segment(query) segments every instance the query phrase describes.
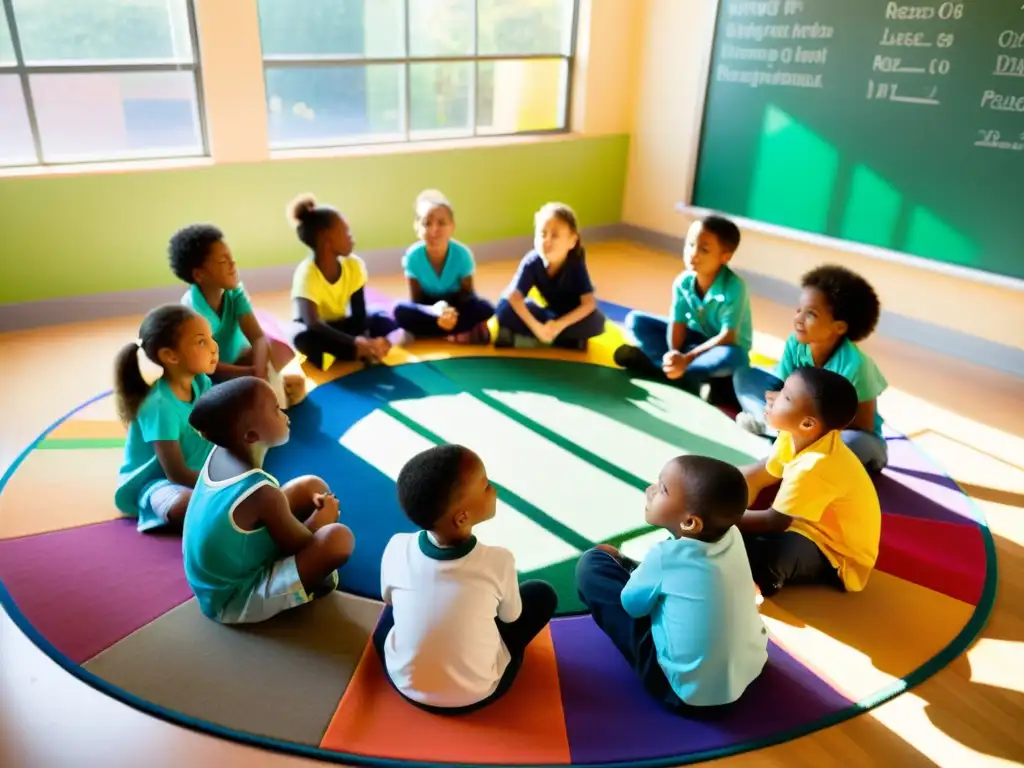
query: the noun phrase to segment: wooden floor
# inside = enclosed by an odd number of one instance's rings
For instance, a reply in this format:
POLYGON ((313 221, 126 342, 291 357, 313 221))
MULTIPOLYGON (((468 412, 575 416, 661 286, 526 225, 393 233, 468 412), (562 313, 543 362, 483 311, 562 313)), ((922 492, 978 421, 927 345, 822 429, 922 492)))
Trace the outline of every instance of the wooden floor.
MULTIPOLYGON (((967 653, 923 685, 868 714, 790 743, 717 763, 730 766, 843 766, 1013 766, 1024 762, 1024 432, 1024 381, 899 343, 875 337, 865 344, 891 382, 880 407, 893 426, 913 436, 983 508, 996 539, 1000 579, 995 610, 982 636, 967 653)), ((31 644, 4 614, 0 613, 0 766, 15 768, 101 767, 120 768, 195 766, 293 768, 314 763, 214 739, 162 722, 109 699, 68 675, 31 644)), ((0 335, 0 356, 5 374, 0 379, 0 471, 5 468, 37 433, 81 401, 111 387, 111 362, 118 346, 137 337, 138 316, 100 322, 0 335)), ((671 280, 679 267, 679 259, 620 242, 592 247, 589 262, 601 297, 649 311, 665 312, 671 280)), ((790 328, 791 309, 755 299, 756 349, 777 357, 790 328)), ((496 296, 513 270, 513 263, 481 264, 477 281, 481 292, 496 296)), ((258 305, 281 315, 287 310, 286 294, 258 296, 258 305)), ((403 293, 401 277, 374 278, 373 285, 393 296, 403 293)), ((73 498, 51 498, 40 488, 40 515, 50 506, 75 503, 73 498)))

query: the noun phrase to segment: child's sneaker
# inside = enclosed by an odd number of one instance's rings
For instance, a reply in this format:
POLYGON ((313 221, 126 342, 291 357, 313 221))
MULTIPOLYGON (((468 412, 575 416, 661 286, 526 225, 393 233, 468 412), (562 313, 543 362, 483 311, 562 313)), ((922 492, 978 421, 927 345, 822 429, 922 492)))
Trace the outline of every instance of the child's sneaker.
POLYGON ((639 347, 629 344, 621 344, 613 354, 613 360, 615 364, 625 369, 648 376, 658 376, 663 374, 662 369, 653 362, 639 347))
POLYGON ((499 326, 497 336, 494 342, 494 346, 497 348, 510 348, 514 346, 514 334, 508 327, 499 326))
POLYGON ((338 571, 334 571, 310 592, 310 596, 314 600, 322 598, 337 590, 340 583, 338 571))
POLYGON ((465 332, 449 336, 448 339, 454 343, 470 345, 484 345, 489 344, 491 340, 491 336, 489 328, 486 322, 482 322, 470 330, 465 332))
POLYGON ((578 351, 586 351, 588 347, 588 339, 557 339, 553 342, 552 346, 563 349, 578 351))
POLYGON ((740 427, 753 434, 763 436, 766 434, 766 425, 762 420, 752 414, 741 412, 736 417, 736 422, 740 427))

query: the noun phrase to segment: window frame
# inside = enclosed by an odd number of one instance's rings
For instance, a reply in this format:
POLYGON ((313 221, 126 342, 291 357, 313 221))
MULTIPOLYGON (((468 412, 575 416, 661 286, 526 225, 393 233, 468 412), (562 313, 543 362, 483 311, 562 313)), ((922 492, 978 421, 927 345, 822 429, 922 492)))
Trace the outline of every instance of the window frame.
POLYGON ((330 139, 275 144, 268 135, 268 146, 271 153, 413 144, 436 142, 568 134, 572 132, 573 94, 581 0, 572 0, 568 53, 494 54, 479 54, 479 0, 472 1, 473 54, 451 56, 411 56, 410 0, 402 0, 404 51, 403 56, 373 57, 338 54, 267 54, 263 49, 262 33, 260 37, 262 70, 264 78, 264 107, 268 110, 266 87, 268 70, 358 67, 386 65, 403 66, 400 138, 392 138, 395 134, 376 140, 366 140, 361 136, 345 142, 344 136, 330 139), (505 132, 480 132, 478 124, 478 64, 487 62, 530 61, 564 61, 565 83, 562 93, 563 102, 560 128, 505 132), (471 126, 469 133, 460 132, 456 135, 418 136, 411 126, 412 92, 411 65, 426 63, 471 63, 469 111, 471 126))
MULTIPOLYGON (((73 63, 51 63, 28 66, 25 61, 14 6, 14 0, 0 0, 0 10, 5 16, 15 61, 13 65, 0 63, 0 76, 14 75, 19 78, 36 160, 0 165, 1 170, 146 161, 172 160, 210 157, 210 147, 202 80, 201 56, 194 0, 184 0, 193 62, 120 60, 107 62, 73 63), (102 156, 55 160, 46 160, 30 82, 31 75, 155 73, 160 72, 191 72, 196 95, 195 100, 199 132, 200 146, 198 154, 190 152, 170 155, 141 153, 110 157, 102 156)), ((73 0, 80 3, 87 0, 73 0)))

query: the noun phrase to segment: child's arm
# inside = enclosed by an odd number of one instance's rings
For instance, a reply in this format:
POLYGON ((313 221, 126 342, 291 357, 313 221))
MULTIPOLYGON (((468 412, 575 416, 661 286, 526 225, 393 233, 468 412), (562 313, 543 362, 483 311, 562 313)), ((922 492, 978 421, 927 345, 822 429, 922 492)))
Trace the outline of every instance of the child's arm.
POLYGON ((741 532, 755 534, 777 532, 782 532, 788 529, 792 522, 793 518, 778 511, 773 508, 765 510, 747 510, 737 525, 741 532))
POLYGON ((189 468, 186 464, 179 441, 175 440, 153 440, 154 451, 167 479, 173 483, 194 489, 199 477, 199 473, 189 468))
POLYGON ((242 511, 242 507, 248 507, 245 511, 256 528, 260 524, 264 525, 281 552, 285 556, 293 555, 307 546, 313 538, 314 532, 329 523, 337 521, 339 510, 336 498, 330 495, 323 497, 320 507, 303 523, 296 518, 284 493, 278 488, 269 484, 260 487, 245 500, 236 514, 242 511))
POLYGON ((649 615, 656 605, 661 594, 661 561, 660 548, 654 547, 633 572, 621 593, 620 600, 623 607, 627 614, 634 618, 639 618, 649 615))
POLYGON ((688 327, 685 322, 673 321, 671 329, 671 350, 681 352, 688 331, 688 327))
POLYGON ((508 293, 507 300, 514 311, 534 335, 539 337, 542 333, 543 324, 538 321, 530 311, 526 304, 525 298, 535 284, 531 276, 524 268, 528 258, 522 261, 512 282, 512 290, 508 293))
POLYGON ((588 293, 580 296, 580 306, 563 315, 554 321, 559 333, 590 315, 596 309, 597 305, 596 297, 594 293, 588 293))
POLYGON ((738 525, 741 532, 753 533, 778 532, 787 530, 796 518, 813 523, 820 521, 824 512, 837 496, 836 488, 811 467, 806 467, 784 479, 770 510, 747 510, 738 525))
POLYGON ((728 346, 737 344, 738 329, 750 310, 749 298, 745 289, 739 296, 734 297, 732 301, 727 304, 722 313, 721 322, 722 326, 720 331, 705 342, 695 347, 685 354, 689 362, 717 346, 728 346))
POLYGON ((770 458, 754 464, 748 465, 740 468, 746 480, 748 489, 748 506, 750 506, 763 490, 773 485, 779 481, 779 477, 771 472, 768 468, 770 458))
MULTIPOLYGON (((250 311, 239 316, 239 325, 243 334, 249 342, 252 352, 252 365, 248 367, 244 366, 224 366, 249 371, 235 375, 251 375, 265 379, 267 375, 267 371, 270 360, 270 343, 263 330, 254 312, 250 311)), ((218 365, 218 374, 222 366, 218 365)), ((232 377, 229 373, 227 377, 232 377)))
POLYGON ((475 287, 473 274, 470 274, 463 277, 460 282, 460 287, 455 299, 461 303, 475 295, 475 287))
POLYGON ((503 557, 501 569, 502 598, 498 606, 497 618, 504 623, 510 623, 516 621, 522 613, 522 605, 517 572, 512 554, 506 550, 500 550, 503 557))
POLYGON ((425 293, 419 280, 411 276, 407 276, 407 282, 410 298, 415 303, 429 307, 425 293))

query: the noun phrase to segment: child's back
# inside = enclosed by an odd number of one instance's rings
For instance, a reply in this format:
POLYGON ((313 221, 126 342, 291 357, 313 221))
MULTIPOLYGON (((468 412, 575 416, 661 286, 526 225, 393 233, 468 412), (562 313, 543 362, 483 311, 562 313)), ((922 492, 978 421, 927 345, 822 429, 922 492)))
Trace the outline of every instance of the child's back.
POLYGON ((685 703, 695 706, 719 705, 735 701, 762 670, 767 660, 767 632, 756 606, 752 592, 753 579, 741 535, 736 527, 731 527, 718 541, 710 542, 684 537, 662 541, 649 552, 622 592, 623 607, 631 614, 642 612, 649 595, 657 601, 650 612, 652 633, 659 663, 674 692, 685 703))
POLYGON ((479 701, 492 694, 511 658, 494 619, 510 622, 518 618, 521 609, 519 587, 513 555, 504 548, 487 546, 474 539, 460 547, 440 548, 426 530, 415 534, 397 534, 389 543, 382 558, 383 598, 393 606, 395 623, 402 631, 390 633, 385 644, 385 662, 393 683, 411 699, 439 707, 462 707, 479 701))

